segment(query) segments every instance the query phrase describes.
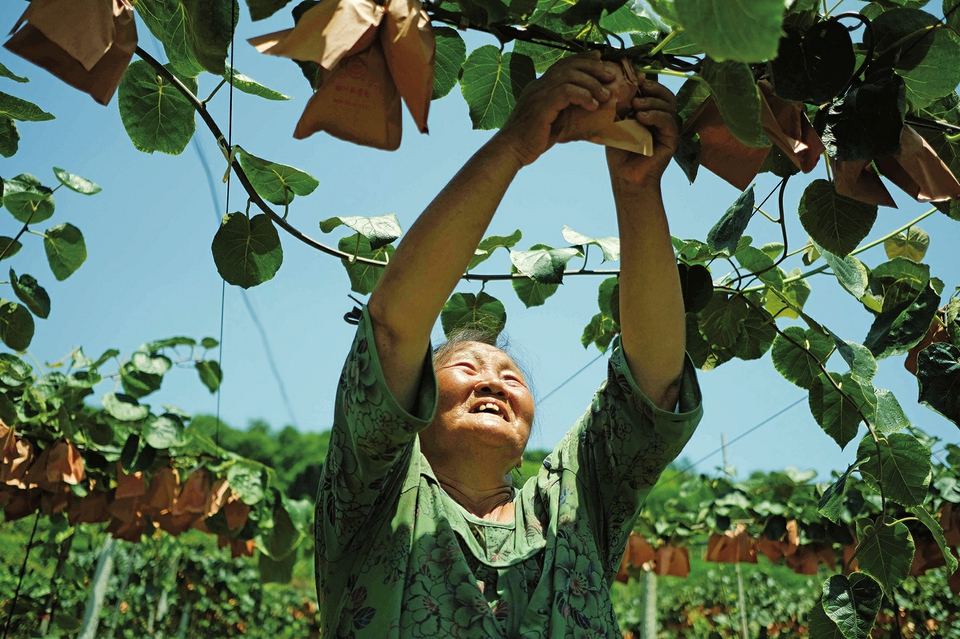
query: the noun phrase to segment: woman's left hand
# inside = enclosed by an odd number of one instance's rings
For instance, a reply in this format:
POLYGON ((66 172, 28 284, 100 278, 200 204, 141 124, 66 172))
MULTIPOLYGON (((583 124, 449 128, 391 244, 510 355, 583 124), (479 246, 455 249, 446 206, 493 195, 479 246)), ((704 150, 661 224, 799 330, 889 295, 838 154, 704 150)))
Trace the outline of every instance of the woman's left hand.
POLYGON ((676 98, 671 91, 656 81, 645 79, 640 82, 640 96, 633 99, 634 116, 638 122, 649 129, 653 138, 653 156, 646 156, 610 147, 606 149, 607 160, 612 179, 616 183, 639 187, 658 187, 663 172, 677 149, 679 136, 676 118, 676 98))

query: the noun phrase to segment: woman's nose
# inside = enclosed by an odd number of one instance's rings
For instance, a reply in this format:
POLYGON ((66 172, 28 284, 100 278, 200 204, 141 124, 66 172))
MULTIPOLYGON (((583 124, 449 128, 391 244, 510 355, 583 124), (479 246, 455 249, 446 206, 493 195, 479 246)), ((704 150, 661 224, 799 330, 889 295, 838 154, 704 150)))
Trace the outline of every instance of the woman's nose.
POLYGON ((489 380, 479 383, 479 390, 484 393, 495 395, 502 398, 507 396, 507 394, 503 386, 498 382, 489 380))

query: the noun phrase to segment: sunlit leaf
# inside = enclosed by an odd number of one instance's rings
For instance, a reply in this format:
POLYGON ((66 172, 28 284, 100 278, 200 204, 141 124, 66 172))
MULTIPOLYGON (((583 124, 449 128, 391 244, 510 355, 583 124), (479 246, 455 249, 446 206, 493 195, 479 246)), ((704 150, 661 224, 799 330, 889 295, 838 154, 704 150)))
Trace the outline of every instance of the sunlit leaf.
POLYGON ((460 71, 466 59, 466 45, 459 33, 454 29, 447 27, 433 27, 433 32, 436 40, 434 74, 434 81, 432 99, 436 100, 445 97, 456 85, 459 80, 460 71))
POLYGON ((760 93, 752 72, 746 63, 730 61, 717 63, 706 57, 701 72, 702 76, 710 87, 712 96, 727 127, 738 140, 748 147, 766 147, 771 145, 761 126, 761 100, 760 93))
POLYGON ((52 168, 58 180, 66 187, 78 193, 86 195, 92 195, 98 193, 102 190, 97 184, 80 176, 68 172, 57 167, 52 168))
POLYGON ((163 45, 168 59, 179 75, 194 78, 204 71, 219 75, 225 73, 225 62, 233 34, 232 30, 239 16, 239 6, 236 0, 213 2, 206 0, 139 0, 134 5, 137 12, 150 31, 163 45))
POLYGON ((474 129, 497 129, 503 125, 514 108, 524 87, 536 77, 532 60, 527 56, 516 53, 501 53, 498 47, 491 45, 485 45, 473 50, 463 65, 460 81, 462 93, 468 105, 474 129))
POLYGON ((931 478, 930 450, 914 437, 905 433, 894 433, 875 441, 869 434, 860 442, 857 455, 865 460, 859 466, 864 479, 875 485, 882 484, 886 498, 904 506, 916 506, 924 503, 931 478))
POLYGON ((328 233, 339 226, 344 225, 362 235, 368 240, 371 249, 376 250, 399 238, 403 231, 395 214, 388 214, 374 217, 346 216, 329 218, 320 222, 321 232, 328 233))
POLYGON ((232 68, 226 63, 223 77, 229 82, 232 76, 233 87, 242 92, 269 100, 274 101, 284 101, 292 99, 291 96, 286 95, 269 88, 261 84, 255 80, 241 73, 237 70, 232 68))
POLYGON ((583 235, 564 225, 562 232, 564 239, 572 245, 585 247, 591 245, 597 246, 601 249, 603 256, 603 261, 615 261, 619 259, 620 253, 620 240, 616 237, 594 238, 583 235))
POLYGON ((119 393, 108 393, 102 397, 103 406, 111 416, 121 421, 138 421, 144 419, 150 412, 149 406, 139 404, 136 399, 119 393))
POLYGON ((808 390, 813 387, 822 371, 820 365, 826 362, 829 355, 833 350, 833 344, 829 338, 811 329, 806 330, 797 326, 791 326, 784 329, 784 335, 777 335, 772 347, 771 359, 774 366, 786 379, 800 387, 808 390))
POLYGON ((17 221, 27 224, 39 223, 48 219, 54 214, 55 207, 52 190, 42 184, 35 176, 28 174, 21 174, 3 181, 3 205, 17 221))
POLYGON ((490 236, 482 240, 479 244, 467 267, 467 271, 471 270, 481 263, 487 260, 492 254, 496 248, 502 247, 508 249, 513 248, 522 238, 522 232, 518 229, 508 236, 490 236))
POLYGON ((238 153, 241 164, 257 194, 270 203, 278 205, 286 205, 293 201, 295 195, 306 196, 313 192, 319 185, 319 181, 308 174, 293 167, 268 161, 248 153, 238 147, 238 153))
POLYGON ((904 257, 918 263, 922 261, 930 243, 930 236, 919 227, 911 226, 910 228, 895 235, 885 240, 884 247, 887 257, 892 260, 897 257, 904 257))
POLYGON ((46 121, 54 119, 53 115, 44 111, 35 104, 14 96, 0 92, 0 116, 5 116, 18 121, 26 121, 30 122, 39 121, 46 121))
MULTIPOLYGON (((393 244, 386 244, 376 249, 371 248, 369 240, 363 234, 357 233, 339 240, 338 249, 356 257, 385 262, 389 261, 395 250, 393 244)), ((368 294, 372 292, 383 271, 383 267, 350 260, 342 259, 341 262, 347 271, 351 284, 351 290, 363 294, 368 294)))
MULTIPOLYGON (((192 137, 196 127, 194 107, 166 78, 157 74, 149 64, 143 61, 134 61, 129 66, 120 83, 118 91, 118 104, 123 124, 132 142, 138 150, 148 153, 158 151, 177 156, 184 150, 192 137)), ((198 89, 197 80, 187 78, 183 83, 195 94, 198 89)))
POLYGON ((475 295, 468 293, 454 293, 446 303, 441 313, 441 323, 445 334, 448 338, 459 329, 473 329, 482 331, 493 337, 497 336, 503 330, 507 317, 502 302, 483 292, 475 295))
POLYGON ((574 248, 565 248, 555 249, 539 244, 526 251, 510 251, 511 262, 521 272, 539 282, 546 284, 557 284, 562 283, 563 273, 568 262, 575 257, 582 256, 581 252, 574 248))
POLYGON ((781 34, 781 24, 784 12, 784 0, 752 0, 748 2, 729 2, 725 0, 675 0, 676 14, 685 32, 698 42, 709 56, 718 61, 731 60, 742 62, 758 62, 775 58, 781 34))

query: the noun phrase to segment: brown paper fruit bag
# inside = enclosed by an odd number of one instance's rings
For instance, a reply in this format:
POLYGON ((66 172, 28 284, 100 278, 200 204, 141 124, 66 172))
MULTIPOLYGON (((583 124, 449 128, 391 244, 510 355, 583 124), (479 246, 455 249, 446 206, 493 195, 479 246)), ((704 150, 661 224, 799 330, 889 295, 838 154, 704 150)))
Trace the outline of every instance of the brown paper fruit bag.
POLYGON ((7 49, 50 72, 68 84, 92 96, 98 103, 106 105, 112 97, 136 49, 137 36, 132 7, 127 0, 33 0, 13 29, 11 38, 4 45, 7 49))
POLYGON ((649 130, 633 118, 632 99, 638 95, 639 83, 637 77, 631 65, 625 60, 620 60, 615 72, 616 79, 605 85, 612 95, 595 111, 591 112, 579 106, 572 106, 562 111, 554 125, 553 141, 559 143, 583 140, 648 156, 653 155, 653 141, 649 130))
POLYGON ((435 52, 435 40, 427 15, 423 12, 421 0, 391 0, 388 6, 387 14, 380 31, 380 36, 386 60, 393 79, 420 132, 428 133, 427 119, 433 91, 435 52))
POLYGON ((343 59, 333 71, 323 73, 322 84, 310 99, 295 129, 294 138, 301 139, 322 130, 343 140, 387 150, 398 149, 401 138, 401 107, 400 96, 389 72, 381 45, 377 40, 370 47, 358 54, 343 59))

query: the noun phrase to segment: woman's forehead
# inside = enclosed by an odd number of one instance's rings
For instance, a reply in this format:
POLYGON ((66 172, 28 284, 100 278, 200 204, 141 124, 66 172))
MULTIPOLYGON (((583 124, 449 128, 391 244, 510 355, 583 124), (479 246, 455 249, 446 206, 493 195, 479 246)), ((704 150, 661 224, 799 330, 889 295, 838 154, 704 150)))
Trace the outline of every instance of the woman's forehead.
POLYGON ((491 362, 514 369, 519 371, 519 367, 507 353, 495 346, 481 342, 473 341, 465 341, 452 346, 444 355, 440 364, 446 364, 456 359, 468 358, 479 363, 491 362))

